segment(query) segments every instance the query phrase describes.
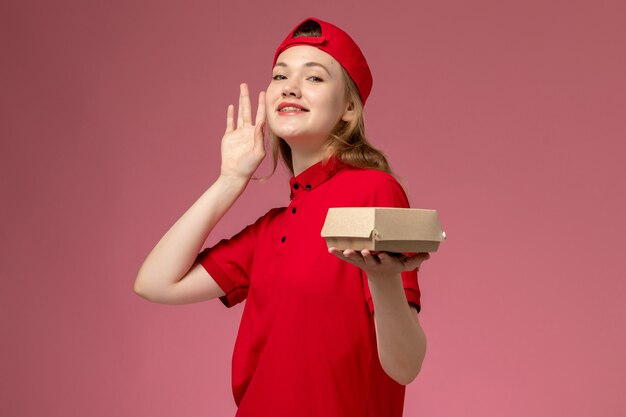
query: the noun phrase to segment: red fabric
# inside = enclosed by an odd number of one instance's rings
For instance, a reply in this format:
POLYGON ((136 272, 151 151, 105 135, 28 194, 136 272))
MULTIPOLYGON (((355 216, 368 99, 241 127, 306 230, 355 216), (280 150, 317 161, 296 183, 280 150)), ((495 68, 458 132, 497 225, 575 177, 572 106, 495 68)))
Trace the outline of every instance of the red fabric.
MULTIPOLYGON (((234 398, 238 408, 237 417, 352 417, 398 417, 402 415, 405 387, 386 375, 378 359, 372 303, 365 273, 360 269, 337 258, 328 252, 321 230, 329 207, 409 207, 405 193, 393 177, 381 171, 351 168, 332 158, 326 166, 320 162, 290 180, 292 199, 288 207, 273 209, 230 239, 224 239, 211 248, 204 249, 198 256, 198 260, 226 293, 220 299, 228 308, 246 299, 233 356, 232 382, 234 398)), ((419 307, 420 295, 416 270, 402 274, 407 301, 419 307)))
POLYGON ((361 50, 351 37, 341 29, 327 22, 312 17, 304 20, 297 25, 287 36, 275 51, 274 59, 272 65, 274 66, 280 53, 290 47, 300 45, 306 45, 315 47, 327 53, 337 60, 347 72, 355 83, 364 105, 371 91, 373 84, 373 80, 371 72, 367 62, 361 50), (293 38, 294 33, 305 21, 314 21, 320 24, 321 30, 321 37, 312 37, 302 36, 293 38))

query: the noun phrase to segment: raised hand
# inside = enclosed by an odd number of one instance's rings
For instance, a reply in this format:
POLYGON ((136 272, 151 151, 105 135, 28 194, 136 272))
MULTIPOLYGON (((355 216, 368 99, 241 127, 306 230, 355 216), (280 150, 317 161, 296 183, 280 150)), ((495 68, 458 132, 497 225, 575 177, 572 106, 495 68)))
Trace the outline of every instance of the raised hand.
POLYGON ((221 143, 221 175, 249 179, 261 163, 265 156, 264 137, 265 115, 265 92, 261 91, 259 95, 255 124, 252 123, 251 103, 247 84, 241 83, 240 88, 237 121, 235 126, 233 105, 228 105, 226 130, 221 143))

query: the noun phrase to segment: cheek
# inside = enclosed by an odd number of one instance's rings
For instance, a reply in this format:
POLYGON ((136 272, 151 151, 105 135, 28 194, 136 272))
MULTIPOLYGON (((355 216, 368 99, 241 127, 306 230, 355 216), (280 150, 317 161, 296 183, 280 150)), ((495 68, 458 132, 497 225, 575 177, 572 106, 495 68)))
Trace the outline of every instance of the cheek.
POLYGON ((343 90, 338 88, 334 88, 317 95, 314 99, 319 105, 327 110, 326 116, 328 119, 332 119, 336 121, 340 119, 344 109, 343 90))
POLYGON ((329 124, 330 124, 334 127, 336 123, 340 121, 343 115, 343 110, 344 110, 342 101, 337 100, 332 100, 326 107, 328 110, 325 115, 325 118, 329 124))

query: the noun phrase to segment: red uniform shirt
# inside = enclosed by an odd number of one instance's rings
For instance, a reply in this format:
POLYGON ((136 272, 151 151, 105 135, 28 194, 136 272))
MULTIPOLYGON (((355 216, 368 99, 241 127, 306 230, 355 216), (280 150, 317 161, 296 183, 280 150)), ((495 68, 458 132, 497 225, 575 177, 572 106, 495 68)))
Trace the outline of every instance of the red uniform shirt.
MULTIPOLYGON (((292 199, 288 207, 273 209, 234 236, 200 252, 198 260, 226 294, 219 299, 228 307, 246 301, 233 353, 232 386, 238 417, 397 417, 402 415, 405 387, 389 377, 382 368, 378 357, 372 303, 365 272, 329 253, 321 231, 329 207, 409 207, 408 199, 398 182, 390 175, 378 170, 352 168, 331 157, 327 166, 317 163, 290 180, 292 199)), ((402 273, 407 301, 419 307, 420 295, 416 271, 402 273)))

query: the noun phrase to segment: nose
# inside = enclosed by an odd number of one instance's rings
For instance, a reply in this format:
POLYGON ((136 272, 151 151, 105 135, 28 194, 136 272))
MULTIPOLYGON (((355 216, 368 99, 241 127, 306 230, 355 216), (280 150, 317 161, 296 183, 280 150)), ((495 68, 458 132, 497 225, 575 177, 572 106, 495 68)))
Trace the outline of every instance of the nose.
POLYGON ((301 92, 299 86, 298 86, 296 81, 292 79, 288 79, 283 85, 282 96, 285 97, 289 96, 294 97, 300 97, 301 92))

